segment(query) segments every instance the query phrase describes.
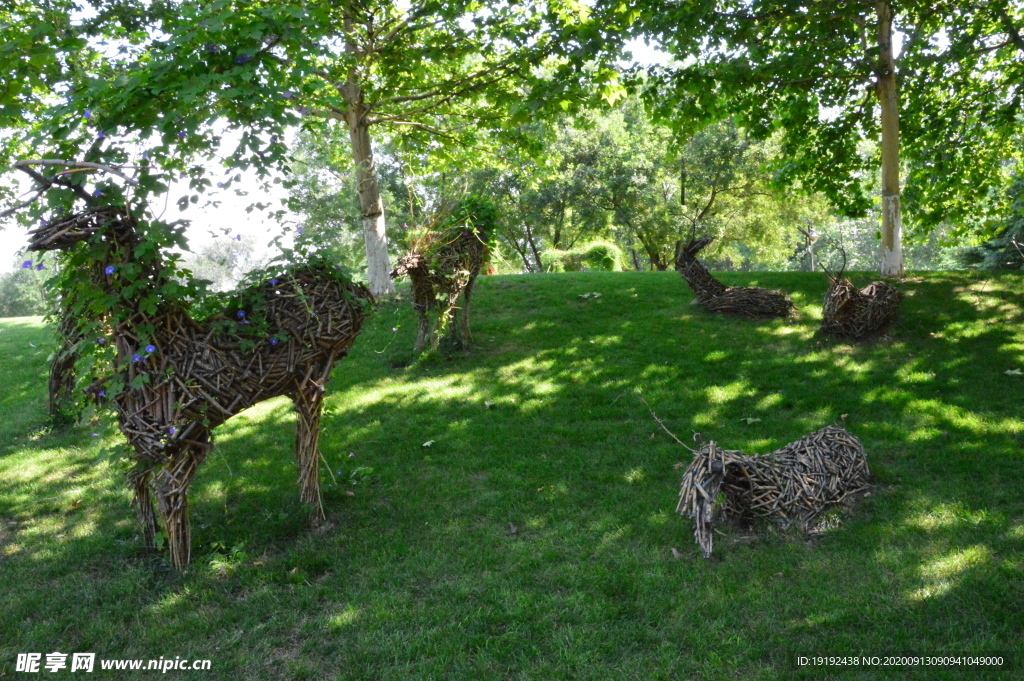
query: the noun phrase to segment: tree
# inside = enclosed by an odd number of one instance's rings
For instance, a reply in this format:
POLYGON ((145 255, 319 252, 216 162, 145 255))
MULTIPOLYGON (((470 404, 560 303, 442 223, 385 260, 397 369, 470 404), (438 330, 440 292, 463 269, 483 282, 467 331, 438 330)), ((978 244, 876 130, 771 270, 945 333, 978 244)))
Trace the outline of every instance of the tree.
POLYGON ((845 214, 862 215, 870 204, 862 185, 878 156, 863 153, 862 141, 878 139, 881 159, 882 274, 895 277, 902 272, 902 201, 899 177, 901 164, 908 167, 907 207, 925 230, 944 220, 978 219, 971 206, 1001 180, 1001 169, 992 158, 1006 158, 1010 136, 1017 122, 1024 85, 1024 43, 1019 36, 1024 17, 1019 3, 1003 0, 982 4, 943 2, 801 2, 793 0, 726 1, 706 4, 708 33, 702 45, 678 42, 672 35, 678 19, 666 2, 644 3, 646 28, 682 61, 671 67, 652 70, 647 101, 680 131, 732 114, 759 139, 767 139, 778 126, 784 130, 782 151, 786 162, 777 169, 780 182, 801 181, 807 190, 824 192, 845 214), (894 31, 906 37, 898 55, 893 43, 894 31))
MULTIPOLYGON (((371 128, 389 127, 404 145, 442 153, 439 142, 472 143, 476 122, 501 127, 510 116, 525 119, 545 101, 572 86, 570 78, 544 83, 545 98, 526 96, 513 85, 537 79, 536 67, 545 59, 594 55, 600 24, 587 19, 589 9, 575 0, 529 0, 486 6, 474 0, 453 2, 376 0, 356 2, 169 2, 145 7, 95 0, 90 5, 104 17, 91 23, 103 38, 119 49, 116 58, 94 51, 78 57, 84 74, 67 85, 68 109, 51 108, 49 116, 87 115, 93 135, 81 135, 81 121, 44 125, 34 140, 46 146, 45 137, 57 135, 65 152, 81 151, 111 164, 128 160, 94 140, 130 136, 142 142, 157 134, 161 144, 148 155, 164 171, 185 172, 197 193, 211 184, 193 163, 195 156, 213 156, 223 138, 213 130, 224 121, 240 133, 237 147, 222 159, 228 169, 256 167, 261 175, 287 166, 281 128, 300 122, 313 128, 326 119, 340 122, 348 133, 367 252, 368 279, 375 294, 391 292, 385 226, 371 128)), ((590 81, 614 89, 614 72, 602 68, 590 74, 590 81)))

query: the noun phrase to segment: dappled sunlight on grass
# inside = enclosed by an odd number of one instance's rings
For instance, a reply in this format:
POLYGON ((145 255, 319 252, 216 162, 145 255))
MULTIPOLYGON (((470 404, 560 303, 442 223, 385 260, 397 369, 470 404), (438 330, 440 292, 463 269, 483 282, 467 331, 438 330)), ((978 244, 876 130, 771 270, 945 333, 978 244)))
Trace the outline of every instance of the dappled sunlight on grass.
MULTIPOLYGON (((560 678, 580 660, 621 678, 788 678, 789 651, 961 649, 1018 650, 1024 576, 1023 379, 1003 373, 1024 363, 1024 340, 1015 301, 1024 291, 1019 274, 979 282, 973 275, 924 275, 902 285, 909 291, 899 323, 885 339, 862 345, 831 342, 816 335, 824 276, 757 274, 768 287, 788 290, 801 309, 796 319, 764 322, 720 318, 699 311, 676 273, 481 277, 474 299, 474 350, 414 359, 415 317, 406 302, 383 305, 328 385, 320 447, 326 525, 313 530, 299 496, 293 452, 295 417, 287 398, 262 403, 222 425, 190 495, 196 565, 183 576, 167 573, 162 554, 142 551, 121 477, 123 465, 97 453, 119 439, 76 431, 57 435, 43 428, 44 358, 28 358, 16 386, 30 396, 0 403, 14 405, 0 453, 0 561, 0 604, 21 627, 0 624, 0 636, 23 649, 95 649, 112 657, 145 656, 191 647, 220 660, 240 678, 500 678, 517 669, 523 678, 560 678), (674 515, 679 479, 691 455, 659 429, 640 396, 681 440, 693 446, 694 431, 726 448, 764 454, 829 423, 842 424, 863 441, 875 479, 871 496, 826 517, 814 542, 794 527, 721 525, 712 561, 700 559, 689 522, 674 515)), ((19 325, 19 343, 39 330, 19 325)))

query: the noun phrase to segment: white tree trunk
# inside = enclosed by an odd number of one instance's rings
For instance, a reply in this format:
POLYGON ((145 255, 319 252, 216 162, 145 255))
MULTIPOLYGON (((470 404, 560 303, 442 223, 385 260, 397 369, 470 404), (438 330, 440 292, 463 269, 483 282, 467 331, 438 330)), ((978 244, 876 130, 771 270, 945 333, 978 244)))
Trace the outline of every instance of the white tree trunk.
POLYGON ((904 270, 903 262, 900 188, 899 169, 899 122, 898 99, 896 87, 896 67, 892 46, 892 10, 890 2, 879 2, 877 6, 878 24, 878 42, 880 50, 880 66, 876 83, 881 112, 881 140, 882 162, 881 174, 882 220, 882 238, 881 273, 883 277, 901 277, 904 270))
POLYGON ((390 274, 391 269, 388 254, 384 211, 379 188, 369 129, 359 108, 354 106, 349 112, 348 123, 355 167, 356 182, 363 228, 367 262, 367 277, 370 290, 375 297, 379 297, 394 294, 395 290, 390 274))

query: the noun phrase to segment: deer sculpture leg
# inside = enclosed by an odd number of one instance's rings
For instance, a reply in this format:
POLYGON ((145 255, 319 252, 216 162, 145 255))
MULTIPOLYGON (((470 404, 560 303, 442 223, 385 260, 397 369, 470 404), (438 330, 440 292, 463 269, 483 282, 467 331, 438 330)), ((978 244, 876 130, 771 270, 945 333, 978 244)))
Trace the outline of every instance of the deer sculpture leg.
POLYGON ((150 484, 152 476, 152 469, 147 469, 140 471, 134 471, 128 475, 128 483, 133 491, 133 499, 132 504, 135 509, 143 535, 144 545, 148 548, 153 548, 157 529, 157 522, 150 491, 150 484))
POLYGON ((158 508, 166 533, 171 564, 176 569, 181 570, 189 563, 191 555, 191 537, 187 501, 188 490, 196 472, 212 444, 208 442, 209 434, 204 433, 190 444, 178 452, 155 476, 154 484, 158 497, 158 508))
POLYGON ((417 353, 422 352, 429 342, 430 328, 429 319, 426 306, 420 305, 414 305, 418 318, 418 327, 417 338, 414 350, 417 353))
POLYGON ((295 453, 299 469, 300 501, 312 507, 311 522, 316 525, 325 520, 320 489, 319 462, 320 456, 318 447, 323 400, 325 390, 324 386, 329 375, 331 362, 318 375, 307 378, 299 387, 294 397, 294 408, 297 414, 297 423, 295 453))
POLYGON ((464 303, 460 315, 460 328, 462 347, 468 349, 472 340, 469 321, 472 289, 475 282, 475 278, 471 278, 467 284, 464 291, 464 303))

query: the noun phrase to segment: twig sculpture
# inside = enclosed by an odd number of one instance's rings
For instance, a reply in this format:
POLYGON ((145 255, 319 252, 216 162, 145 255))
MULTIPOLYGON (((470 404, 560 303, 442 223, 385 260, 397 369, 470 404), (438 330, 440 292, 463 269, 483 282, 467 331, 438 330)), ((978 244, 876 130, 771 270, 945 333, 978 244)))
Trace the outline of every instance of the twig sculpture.
POLYGON ((324 388, 334 362, 348 353, 366 316, 371 296, 364 286, 341 282, 327 267, 307 267, 292 271, 287 277, 266 282, 247 293, 263 296, 268 337, 256 345, 222 329, 228 324, 246 325, 246 311, 240 309, 229 320, 222 315, 203 321, 193 319, 183 303, 159 300, 167 280, 160 257, 140 263, 133 258, 143 241, 136 231, 136 221, 124 208, 96 207, 32 230, 30 251, 65 249, 87 240, 99 253, 87 274, 92 286, 117 297, 121 269, 140 268, 143 288, 126 303, 128 309, 110 322, 117 356, 115 379, 123 380, 124 390, 113 397, 121 430, 135 451, 135 464, 127 477, 146 544, 152 547, 158 529, 150 490, 154 491, 173 566, 181 570, 190 561, 190 533, 186 495, 197 469, 213 446, 211 432, 216 426, 253 404, 282 394, 292 398, 298 418, 295 453, 298 462, 302 502, 312 506, 314 524, 324 518, 319 487, 319 431, 324 388))
POLYGON ((411 281, 414 308, 418 317, 418 329, 415 352, 420 352, 437 340, 438 330, 447 330, 453 339, 458 326, 458 340, 463 348, 468 348, 471 342, 469 320, 471 300, 474 284, 489 253, 487 242, 490 232, 489 225, 482 220, 473 221, 473 214, 442 229, 438 226, 448 218, 447 213, 442 213, 432 221, 438 229, 413 242, 410 252, 400 258, 391 274, 392 280, 407 274, 411 281), (432 309, 438 312, 437 328, 431 328, 429 313, 432 309))
POLYGON ((849 279, 842 277, 846 267, 846 254, 840 245, 843 260, 843 264, 839 272, 834 275, 822 266, 830 282, 824 300, 821 329, 824 334, 835 337, 862 340, 882 332, 895 321, 902 299, 902 292, 891 284, 883 281, 875 281, 859 291, 849 279))
POLYGON ((869 472, 863 448, 859 440, 841 428, 829 426, 802 438, 770 454, 749 457, 739 451, 722 449, 714 442, 704 443, 683 475, 677 513, 695 519, 695 539, 706 559, 711 555, 715 517, 719 512, 726 520, 744 517, 773 517, 787 524, 796 521, 808 532, 813 529, 813 522, 824 510, 868 489, 869 472))
POLYGON ((699 239, 691 239, 687 244, 677 243, 675 261, 677 270, 696 296, 695 304, 700 304, 710 312, 752 318, 768 318, 787 317, 794 311, 795 307, 788 297, 781 292, 757 287, 728 287, 714 278, 704 265, 697 260, 697 254, 713 241, 713 237, 704 237, 699 239))

